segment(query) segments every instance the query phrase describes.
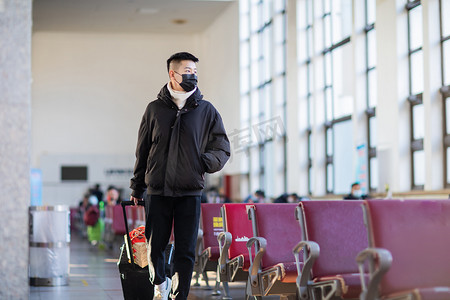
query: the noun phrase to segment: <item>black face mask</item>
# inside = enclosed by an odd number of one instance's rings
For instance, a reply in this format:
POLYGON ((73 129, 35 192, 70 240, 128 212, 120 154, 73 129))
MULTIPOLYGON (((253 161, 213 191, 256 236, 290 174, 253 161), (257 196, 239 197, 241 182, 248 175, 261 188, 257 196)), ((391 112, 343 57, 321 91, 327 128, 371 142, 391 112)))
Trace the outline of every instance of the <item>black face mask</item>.
POLYGON ((182 82, 178 84, 187 92, 189 92, 193 90, 197 85, 197 75, 195 74, 180 74, 176 72, 178 74, 182 76, 182 82))

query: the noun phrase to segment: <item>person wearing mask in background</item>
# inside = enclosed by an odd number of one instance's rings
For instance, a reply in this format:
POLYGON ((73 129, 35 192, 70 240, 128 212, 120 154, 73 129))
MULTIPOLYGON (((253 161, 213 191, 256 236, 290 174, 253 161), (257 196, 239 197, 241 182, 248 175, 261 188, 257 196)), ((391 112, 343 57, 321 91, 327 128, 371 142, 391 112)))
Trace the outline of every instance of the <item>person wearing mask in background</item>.
POLYGON ((342 199, 347 200, 356 200, 365 199, 369 196, 367 194, 363 194, 361 190, 361 187, 359 183, 360 182, 356 182, 351 185, 351 190, 350 194, 347 195, 342 199))
POLYGON ((132 191, 130 199, 136 203, 143 198, 143 194, 147 189, 146 209, 147 219, 145 232, 148 243, 148 251, 150 280, 155 286, 155 299, 167 299, 172 289, 172 296, 179 300, 187 300, 195 258, 195 251, 200 213, 201 194, 205 184, 204 173, 213 173, 222 169, 230 156, 230 146, 220 114, 211 103, 205 100, 197 86, 197 58, 190 53, 182 52, 172 55, 167 61, 167 67, 169 82, 163 86, 156 100, 149 103, 142 118, 138 135, 134 173, 130 187, 132 191), (174 257, 174 277, 166 278, 164 270, 164 252, 171 234, 172 224, 174 224, 175 252, 174 257))

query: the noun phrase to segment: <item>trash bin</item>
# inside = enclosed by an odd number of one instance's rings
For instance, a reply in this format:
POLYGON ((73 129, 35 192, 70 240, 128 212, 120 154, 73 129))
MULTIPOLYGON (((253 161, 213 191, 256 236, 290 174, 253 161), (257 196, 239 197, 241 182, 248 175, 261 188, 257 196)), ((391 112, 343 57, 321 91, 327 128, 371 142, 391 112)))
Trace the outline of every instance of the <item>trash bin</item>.
POLYGON ((68 284, 70 255, 70 215, 68 206, 60 205, 55 206, 31 206, 29 209, 29 226, 29 245, 30 249, 29 266, 29 271, 30 285, 37 286, 59 286, 68 284))

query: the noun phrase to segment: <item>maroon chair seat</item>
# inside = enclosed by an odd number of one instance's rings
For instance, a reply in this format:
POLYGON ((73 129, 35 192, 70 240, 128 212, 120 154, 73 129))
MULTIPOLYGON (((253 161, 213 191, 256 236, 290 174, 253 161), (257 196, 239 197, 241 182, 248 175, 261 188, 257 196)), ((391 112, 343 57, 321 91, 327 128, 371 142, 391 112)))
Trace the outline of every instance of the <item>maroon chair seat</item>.
POLYGON ((271 204, 257 204, 253 207, 249 209, 249 217, 252 221, 253 227, 253 237, 248 241, 247 246, 250 254, 255 247, 255 256, 251 259, 252 264, 249 270, 249 280, 252 289, 248 289, 249 296, 259 296, 276 295, 291 296, 296 294, 297 265, 291 251, 295 245, 301 238, 301 232, 298 226, 298 222, 295 217, 296 203, 282 204, 271 204))
POLYGON ((359 254, 358 261, 361 265, 367 261, 373 266, 371 280, 366 288, 362 291, 361 299, 375 299, 379 297, 386 299, 393 299, 399 295, 413 299, 450 299, 450 200, 370 200, 365 202, 365 211, 368 222, 370 247, 359 254))
POLYGON ((320 254, 316 257, 311 257, 311 268, 305 269, 303 273, 299 275, 299 291, 305 298, 307 293, 319 298, 331 297, 352 298, 358 297, 361 291, 361 284, 358 266, 355 259, 359 252, 368 247, 367 231, 365 226, 362 208, 363 201, 349 201, 333 200, 331 201, 305 201, 300 203, 297 214, 305 240, 317 243, 320 248, 320 254))

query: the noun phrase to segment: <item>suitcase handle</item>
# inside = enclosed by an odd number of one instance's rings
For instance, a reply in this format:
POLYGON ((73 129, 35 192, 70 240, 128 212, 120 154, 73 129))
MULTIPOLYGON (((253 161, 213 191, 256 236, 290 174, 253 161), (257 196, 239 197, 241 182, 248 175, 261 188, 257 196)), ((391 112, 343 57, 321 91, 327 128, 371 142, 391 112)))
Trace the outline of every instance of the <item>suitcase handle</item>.
MULTIPOLYGON (((121 201, 122 206, 130 206, 134 205, 134 201, 129 200, 127 201, 121 201)), ((143 200, 139 200, 137 205, 140 206, 145 206, 145 201, 143 200)))
MULTIPOLYGON (((134 255, 133 251, 130 237, 129 232, 128 222, 126 212, 126 206, 134 205, 134 201, 121 201, 121 205, 122 205, 124 219, 126 232, 127 232, 126 237, 127 235, 128 252, 130 253, 130 258, 133 270, 135 268, 134 261, 134 255)), ((143 200, 139 200, 138 203, 138 205, 143 206, 145 206, 145 201, 143 200)))

